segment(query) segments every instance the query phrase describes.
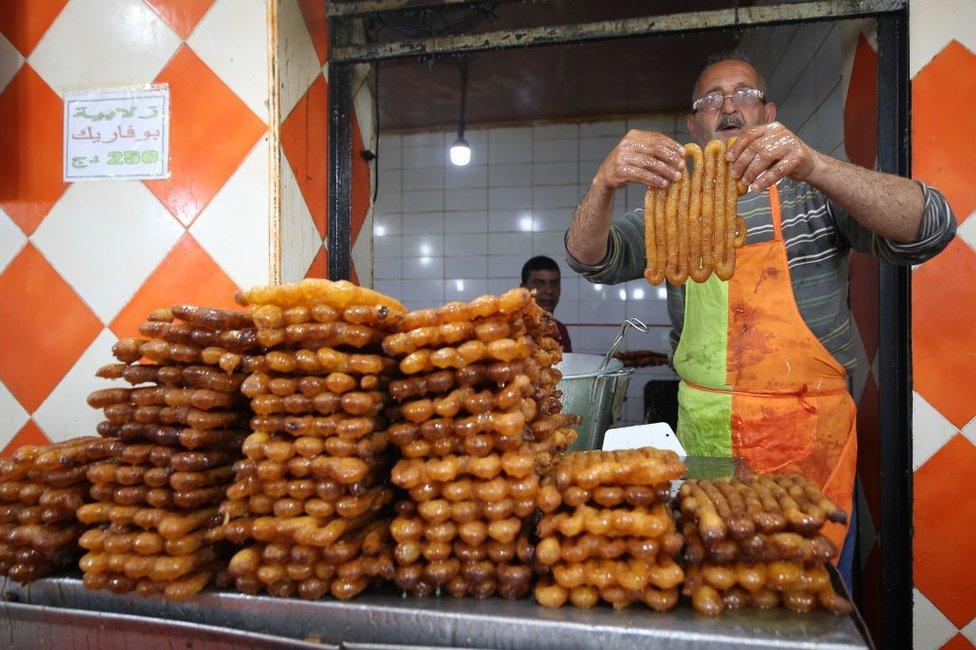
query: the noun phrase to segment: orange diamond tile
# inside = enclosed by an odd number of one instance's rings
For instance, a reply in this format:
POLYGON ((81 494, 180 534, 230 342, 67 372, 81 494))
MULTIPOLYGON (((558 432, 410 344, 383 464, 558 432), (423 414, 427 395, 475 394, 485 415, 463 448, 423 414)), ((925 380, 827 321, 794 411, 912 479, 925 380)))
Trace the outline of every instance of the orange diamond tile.
POLYGON ((860 32, 854 57, 848 90, 844 108, 844 119, 845 149, 849 161, 873 169, 877 150, 877 138, 876 134, 877 116, 876 100, 877 96, 877 55, 864 35, 860 32))
POLYGON ((972 650, 976 648, 963 634, 957 634, 940 648, 942 650, 972 650))
POLYGON ((28 412, 35 411, 101 331, 102 324, 92 311, 51 266, 34 246, 29 242, 0 275, 0 358, 0 378, 28 412))
POLYGON ((143 0, 183 39, 188 38, 196 25, 216 0, 143 0))
POLYGON ((324 65, 327 59, 328 47, 328 25, 326 8, 327 4, 326 0, 298 0, 298 4, 320 63, 324 65))
POLYGON ((111 330, 120 337, 137 335, 139 327, 153 309, 180 304, 194 304, 213 307, 241 308, 232 300, 238 288, 234 283, 203 249, 190 234, 186 234, 174 247, 110 325, 111 330))
POLYGON ((958 238, 953 240, 943 253, 924 264, 913 273, 912 308, 913 356, 914 360, 913 373, 915 389, 920 393, 951 422, 961 428, 976 415, 976 353, 976 330, 973 326, 972 316, 976 311, 976 285, 972 280, 976 275, 976 253, 964 242, 958 238))
POLYGON ((304 278, 310 278, 327 279, 328 273, 328 252, 324 246, 319 249, 304 278))
POLYGON ((316 227, 322 237, 326 237, 327 206, 328 92, 325 79, 320 74, 280 127, 282 147, 316 227))
POLYGON ((7 444, 0 453, 0 458, 7 458, 20 447, 27 445, 46 445, 51 444, 51 442, 37 424, 31 418, 7 444))
POLYGON ((976 112, 972 108, 976 98, 976 55, 954 40, 917 74, 912 84, 912 135, 913 175, 937 187, 944 192, 960 222, 964 221, 976 207, 976 185, 972 182, 976 174, 976 159, 971 150, 971 143, 976 141, 976 112))
POLYGON ((361 153, 365 148, 363 143, 357 118, 354 113, 351 129, 352 133, 352 179, 351 200, 352 214, 350 246, 354 245, 357 239, 367 215, 372 198, 370 170, 369 165, 362 156, 361 153))
POLYGON ((236 170, 267 127, 185 44, 157 77, 156 82, 169 84, 171 106, 170 167, 172 177, 167 180, 144 181, 146 185, 184 225, 189 225, 236 170))
POLYGON ((0 204, 27 235, 32 234, 68 186, 63 182, 61 133, 62 129, 62 101, 28 64, 24 64, 0 96, 0 122, 8 126, 0 130, 0 204))
POLYGON ((6 0, 0 13, 0 31, 24 57, 28 57, 67 3, 67 0, 6 0))
POLYGON ((976 578, 976 567, 959 559, 973 557, 976 552, 976 501, 971 497, 976 490, 976 447, 961 434, 957 434, 916 471, 914 477, 914 577, 916 586, 958 627, 962 628, 976 616, 976 592, 971 588, 976 578))

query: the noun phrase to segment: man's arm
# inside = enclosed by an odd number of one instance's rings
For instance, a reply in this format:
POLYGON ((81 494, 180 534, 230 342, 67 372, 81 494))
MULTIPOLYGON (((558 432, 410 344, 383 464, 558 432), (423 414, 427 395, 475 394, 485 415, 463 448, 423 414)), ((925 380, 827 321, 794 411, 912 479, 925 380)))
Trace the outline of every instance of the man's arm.
POLYGON ((860 224, 872 232, 893 242, 909 243, 916 241, 921 232, 925 198, 918 184, 908 179, 873 171, 838 160, 814 150, 780 123, 773 123, 744 129, 727 155, 732 175, 748 185, 750 191, 762 191, 784 177, 809 183, 823 193, 860 224))
POLYGON ((607 244, 610 228, 615 192, 631 182, 658 188, 666 188, 670 183, 679 179, 685 163, 683 148, 673 140, 659 133, 631 130, 608 155, 596 173, 589 190, 577 209, 566 239, 566 248, 570 256, 583 265, 594 266, 599 264, 607 257, 607 244))

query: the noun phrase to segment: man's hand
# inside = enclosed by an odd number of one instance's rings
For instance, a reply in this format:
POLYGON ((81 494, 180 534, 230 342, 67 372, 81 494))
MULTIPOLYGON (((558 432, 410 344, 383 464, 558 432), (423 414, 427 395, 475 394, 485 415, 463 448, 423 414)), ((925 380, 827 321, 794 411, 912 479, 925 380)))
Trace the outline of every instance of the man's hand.
POLYGON ((797 181, 808 181, 815 170, 818 154, 797 136, 778 122, 772 122, 764 125, 749 127, 742 130, 727 155, 727 159, 730 163, 730 173, 748 186, 750 192, 761 192, 786 176, 797 181))
POLYGON ((685 166, 683 149, 681 145, 661 133, 631 130, 609 154, 601 165, 593 180, 593 184, 605 192, 612 192, 620 189, 628 183, 639 183, 654 188, 666 188, 671 183, 680 179, 681 173, 685 166))

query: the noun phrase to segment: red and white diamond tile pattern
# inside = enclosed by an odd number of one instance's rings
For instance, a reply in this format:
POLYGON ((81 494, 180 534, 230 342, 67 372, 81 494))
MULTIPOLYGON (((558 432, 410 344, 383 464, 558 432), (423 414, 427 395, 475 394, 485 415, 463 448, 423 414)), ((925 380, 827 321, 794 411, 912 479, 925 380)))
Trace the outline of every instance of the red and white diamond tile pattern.
POLYGON ((85 405, 85 395, 99 385, 94 369, 111 360, 110 349, 119 336, 132 334, 148 310, 179 301, 229 305, 236 288, 269 281, 272 257, 269 117, 268 0, 5 0, 0 15, 0 119, 7 125, 0 136, 0 448, 93 433, 97 415, 85 405), (146 84, 167 81, 171 95, 171 179, 147 182, 130 181, 66 184, 61 179, 62 94, 77 89, 146 84))
MULTIPOLYGON (((283 281, 295 281, 304 277, 327 277, 327 197, 328 95, 327 60, 328 38, 325 3, 320 0, 281 0, 278 5, 279 34, 277 60, 281 62, 280 74, 281 156, 280 171, 281 189, 281 277, 283 281), (317 240, 312 244, 308 238, 317 232, 317 240)), ((359 154, 365 149, 376 150, 372 92, 367 65, 356 71, 352 132, 352 183, 351 280, 372 285, 372 176, 369 166, 359 154)))
POLYGON ((976 642, 976 569, 964 560, 976 551, 976 501, 971 497, 976 489, 976 348, 976 328, 972 327, 976 304, 976 194, 976 163, 969 146, 976 138, 976 117, 971 109, 976 97, 976 40, 969 28, 976 20, 976 4, 965 0, 935 0, 926 3, 924 12, 911 12, 912 130, 913 174, 943 190, 960 222, 957 237, 942 254, 913 270, 912 286, 913 356, 914 582, 914 647, 919 648, 972 648, 976 642))

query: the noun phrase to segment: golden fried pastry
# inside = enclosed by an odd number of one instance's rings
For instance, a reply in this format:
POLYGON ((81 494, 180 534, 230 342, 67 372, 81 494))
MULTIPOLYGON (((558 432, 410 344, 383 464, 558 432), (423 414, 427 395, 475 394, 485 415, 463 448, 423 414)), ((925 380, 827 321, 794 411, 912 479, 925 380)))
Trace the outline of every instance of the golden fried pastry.
POLYGON ((691 159, 690 171, 686 168, 680 179, 665 189, 648 189, 645 198, 645 242, 647 261, 645 277, 651 284, 659 284, 665 280, 680 287, 689 277, 696 282, 704 282, 713 272, 723 281, 731 278, 735 264, 735 249, 745 242, 745 225, 736 213, 736 202, 746 188, 729 174, 725 153, 734 140, 727 142, 716 140, 709 142, 704 151, 695 143, 685 145, 685 155, 691 159))

